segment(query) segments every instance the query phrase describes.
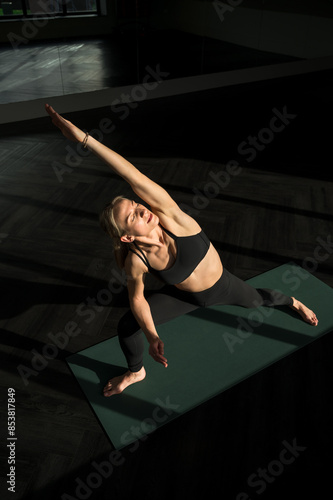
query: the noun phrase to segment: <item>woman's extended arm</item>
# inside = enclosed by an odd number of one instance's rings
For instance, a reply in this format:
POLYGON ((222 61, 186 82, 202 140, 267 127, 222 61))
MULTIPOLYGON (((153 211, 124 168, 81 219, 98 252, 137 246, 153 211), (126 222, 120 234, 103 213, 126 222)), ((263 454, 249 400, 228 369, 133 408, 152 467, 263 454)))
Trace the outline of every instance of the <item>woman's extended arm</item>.
MULTIPOLYGON (((111 169, 128 182, 135 193, 143 200, 153 208, 164 213, 170 212, 177 207, 176 203, 167 192, 166 190, 143 174, 133 165, 119 154, 102 144, 91 136, 89 136, 86 144, 89 150, 108 165, 111 169)), ((72 123, 64 118, 56 112, 48 103, 45 107, 53 122, 61 131, 65 137, 72 141, 81 143, 84 141, 86 134, 72 123)))

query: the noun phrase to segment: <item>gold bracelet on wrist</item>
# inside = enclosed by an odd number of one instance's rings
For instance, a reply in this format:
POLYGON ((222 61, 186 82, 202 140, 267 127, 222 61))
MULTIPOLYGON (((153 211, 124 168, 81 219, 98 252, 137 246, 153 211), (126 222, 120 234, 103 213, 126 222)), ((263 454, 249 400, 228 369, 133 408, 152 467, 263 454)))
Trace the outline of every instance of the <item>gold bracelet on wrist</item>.
POLYGON ((89 134, 87 131, 84 139, 82 142, 83 148, 87 148, 87 142, 89 135, 89 134))

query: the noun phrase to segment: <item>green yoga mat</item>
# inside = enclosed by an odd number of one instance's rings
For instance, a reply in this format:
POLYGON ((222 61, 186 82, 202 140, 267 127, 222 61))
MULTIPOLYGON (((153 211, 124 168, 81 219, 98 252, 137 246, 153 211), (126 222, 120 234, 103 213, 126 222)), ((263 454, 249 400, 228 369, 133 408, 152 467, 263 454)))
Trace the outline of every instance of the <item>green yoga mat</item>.
POLYGON ((116 336, 68 357, 67 362, 106 433, 115 448, 120 449, 131 444, 172 420, 323 335, 333 330, 333 289, 314 277, 302 268, 292 263, 280 266, 247 281, 253 286, 276 289, 299 299, 317 314, 319 323, 316 327, 309 325, 296 313, 287 307, 247 309, 236 306, 213 306, 207 309, 202 308, 157 327, 158 332, 165 345, 165 355, 168 360, 168 369, 155 362, 148 354, 148 342, 145 353, 146 379, 127 388, 122 394, 107 398, 103 397, 102 390, 107 380, 126 371, 126 364, 116 336))

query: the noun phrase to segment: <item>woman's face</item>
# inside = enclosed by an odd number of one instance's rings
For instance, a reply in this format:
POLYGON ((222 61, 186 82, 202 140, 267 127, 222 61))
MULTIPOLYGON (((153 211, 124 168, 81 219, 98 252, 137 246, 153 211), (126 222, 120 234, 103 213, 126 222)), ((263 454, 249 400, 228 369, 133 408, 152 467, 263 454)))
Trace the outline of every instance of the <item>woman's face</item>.
POLYGON ((138 236, 145 236, 149 234, 159 222, 159 218, 144 206, 132 200, 127 199, 119 202, 115 209, 116 210, 115 217, 116 221, 124 230, 126 236, 121 237, 122 241, 129 241, 125 238, 129 237, 133 240, 138 236))

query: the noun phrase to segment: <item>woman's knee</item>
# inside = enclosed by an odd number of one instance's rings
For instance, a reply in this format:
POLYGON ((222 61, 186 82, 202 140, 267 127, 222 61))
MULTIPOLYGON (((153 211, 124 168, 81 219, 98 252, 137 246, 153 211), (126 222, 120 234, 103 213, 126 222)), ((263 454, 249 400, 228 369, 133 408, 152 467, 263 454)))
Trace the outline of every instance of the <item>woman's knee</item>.
POLYGON ((117 328, 117 332, 119 337, 125 337, 133 334, 139 331, 141 329, 140 328, 132 312, 128 310, 128 312, 124 314, 120 320, 119 320, 117 328))

